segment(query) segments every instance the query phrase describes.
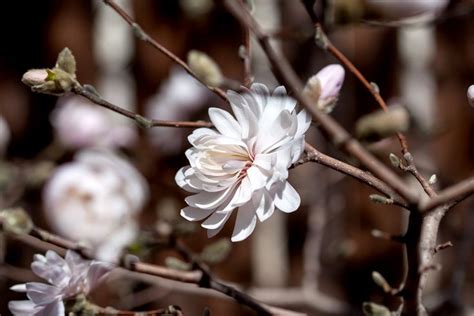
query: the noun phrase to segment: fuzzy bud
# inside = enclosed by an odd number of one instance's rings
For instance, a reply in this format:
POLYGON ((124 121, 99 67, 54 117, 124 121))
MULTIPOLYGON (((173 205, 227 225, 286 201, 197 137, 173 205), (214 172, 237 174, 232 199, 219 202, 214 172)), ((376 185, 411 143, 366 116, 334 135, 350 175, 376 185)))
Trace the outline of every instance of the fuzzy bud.
POLYGON ((474 85, 472 85, 468 88, 467 93, 467 95, 468 101, 470 105, 470 106, 474 107, 474 85))
POLYGON ((303 91, 303 93, 312 103, 316 104, 318 109, 326 113, 330 113, 333 109, 336 103, 341 88, 344 81, 345 71, 343 67, 337 64, 332 64, 323 68, 315 75, 309 78, 303 91))
POLYGON ((13 209, 7 209, 0 212, 0 221, 2 225, 4 231, 14 234, 19 235, 28 234, 33 228, 33 223, 30 217, 26 212, 26 211, 20 208, 15 208, 13 209))
POLYGON ((22 82, 27 85, 31 87, 40 85, 44 84, 48 76, 48 72, 44 69, 31 69, 24 74, 22 78, 22 82))
POLYGON ((391 312, 389 311, 387 307, 371 302, 364 302, 362 308, 365 316, 391 316, 391 312))
POLYGON ((220 86, 224 80, 223 76, 219 67, 215 61, 210 57, 206 54, 200 51, 194 50, 188 52, 187 61, 190 67, 197 77, 207 85, 213 87, 220 86))
POLYGON ((377 141, 393 135, 398 132, 406 131, 409 127, 410 119, 409 115, 405 108, 401 107, 391 107, 387 113, 381 110, 366 115, 359 119, 356 124, 356 134, 359 139, 370 141, 377 141))
POLYGON ((389 293, 392 289, 391 287, 386 280, 379 272, 375 271, 373 271, 372 274, 372 278, 375 284, 382 288, 385 293, 389 293))

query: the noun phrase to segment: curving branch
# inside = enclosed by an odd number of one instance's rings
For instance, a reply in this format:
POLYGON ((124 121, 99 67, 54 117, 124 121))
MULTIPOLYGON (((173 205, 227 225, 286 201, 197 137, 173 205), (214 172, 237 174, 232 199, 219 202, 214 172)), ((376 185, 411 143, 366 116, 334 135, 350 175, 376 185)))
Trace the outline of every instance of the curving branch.
POLYGON ((402 180, 390 169, 383 164, 372 155, 337 122, 331 117, 318 110, 305 98, 301 92, 303 88, 302 84, 295 72, 290 65, 287 59, 277 53, 271 45, 269 35, 263 32, 258 24, 248 10, 237 1, 225 0, 224 3, 228 9, 240 23, 249 28, 256 37, 270 62, 274 73, 293 93, 295 98, 313 117, 320 125, 321 129, 325 132, 332 142, 346 152, 357 158, 366 168, 392 188, 398 194, 410 203, 417 203, 419 197, 417 193, 408 188, 402 180))

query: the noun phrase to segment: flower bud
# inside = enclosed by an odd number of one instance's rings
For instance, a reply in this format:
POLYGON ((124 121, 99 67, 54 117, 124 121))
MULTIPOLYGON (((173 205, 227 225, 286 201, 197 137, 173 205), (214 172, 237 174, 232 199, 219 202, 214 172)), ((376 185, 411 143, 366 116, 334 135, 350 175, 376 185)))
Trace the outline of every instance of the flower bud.
POLYGON ((221 85, 224 79, 220 69, 216 62, 210 57, 206 54, 200 51, 193 50, 188 53, 187 60, 190 67, 197 77, 207 85, 214 87, 221 85))
POLYGON ((1 116, 0 117, 0 157, 2 156, 6 149, 8 145, 10 138, 10 131, 7 123, 5 119, 1 116))
POLYGON ((28 234, 33 228, 33 223, 30 217, 26 211, 20 208, 16 208, 12 209, 3 210, 0 214, 0 221, 2 224, 3 230, 10 233, 18 235, 28 234))
POLYGON ((317 108, 329 114, 333 109, 336 103, 341 88, 344 81, 345 71, 343 67, 337 64, 331 64, 322 69, 308 80, 303 92, 308 99, 313 103, 317 104, 317 108))
POLYGON ((401 19, 427 13, 431 14, 435 14, 441 12, 448 4, 450 0, 413 0, 409 1, 391 0, 366 0, 368 7, 373 10, 380 14, 385 18, 394 19, 401 19))
POLYGON ((31 69, 24 74, 22 78, 22 82, 27 85, 31 87, 40 85, 45 83, 48 76, 46 69, 31 69))
POLYGON ((366 115, 360 118, 356 123, 356 134, 357 138, 367 141, 377 141, 390 136, 398 132, 404 132, 409 128, 410 120, 409 114, 405 108, 398 106, 392 106, 387 113, 381 110, 366 115))
POLYGON ((472 85, 468 88, 467 92, 467 96, 469 104, 473 107, 474 107, 474 85, 472 85))

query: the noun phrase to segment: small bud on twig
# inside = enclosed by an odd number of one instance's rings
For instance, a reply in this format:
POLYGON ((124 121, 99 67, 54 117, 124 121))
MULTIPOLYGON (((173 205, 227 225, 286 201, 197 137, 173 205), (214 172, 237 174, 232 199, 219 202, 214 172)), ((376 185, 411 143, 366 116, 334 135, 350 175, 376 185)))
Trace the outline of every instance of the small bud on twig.
POLYGON ((24 209, 20 208, 16 208, 12 209, 7 209, 0 212, 0 222, 4 231, 10 233, 18 235, 22 235, 29 234, 33 227, 34 226, 30 216, 24 209))
POLYGON ((192 265, 179 259, 175 257, 168 257, 165 259, 165 263, 167 267, 177 270, 186 271, 190 271, 192 267, 192 265))
POLYGON ((394 203, 392 202, 394 202, 392 198, 388 198, 384 196, 376 194, 372 194, 370 195, 369 196, 370 200, 375 203, 380 204, 389 205, 394 203))
POLYGON ((206 84, 212 87, 216 87, 221 85, 224 80, 223 76, 219 67, 215 61, 206 54, 197 50, 193 50, 188 53, 187 61, 190 67, 197 77, 201 80, 206 84))
POLYGON ((428 183, 431 185, 433 185, 437 183, 437 176, 438 175, 434 174, 429 178, 428 183))
POLYGON ((393 167, 398 168, 400 168, 401 164, 401 163, 400 159, 395 155, 396 154, 390 153, 389 158, 391 163, 393 167))
POLYGON ((387 307, 371 302, 364 302, 362 308, 365 316, 390 316, 391 314, 387 307))
POLYGON ((382 288, 385 293, 389 293, 392 291, 392 287, 390 286, 386 280, 379 272, 375 271, 373 271, 372 274, 372 278, 375 284, 382 288))
POLYGON ((406 131, 409 127, 409 115, 405 108, 401 107, 391 107, 387 113, 381 110, 371 113, 360 118, 356 124, 356 134, 359 139, 370 141, 376 141, 393 135, 397 133, 406 131))

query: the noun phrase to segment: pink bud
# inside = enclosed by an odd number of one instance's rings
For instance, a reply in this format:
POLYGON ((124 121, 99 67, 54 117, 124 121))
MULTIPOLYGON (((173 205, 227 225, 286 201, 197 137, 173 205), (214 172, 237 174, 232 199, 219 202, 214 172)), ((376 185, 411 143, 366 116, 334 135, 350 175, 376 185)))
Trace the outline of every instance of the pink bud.
POLYGON ((366 0, 367 5, 371 8, 384 16, 384 17, 392 19, 401 19, 418 15, 428 13, 435 14, 441 12, 448 4, 450 0, 412 0, 408 1, 394 0, 366 0))
POLYGON ((325 67, 318 72, 315 77, 319 80, 320 88, 320 100, 324 100, 337 97, 344 81, 345 74, 345 70, 341 65, 337 64, 332 64, 325 67))
POLYGON ((473 107, 474 107, 474 85, 472 85, 468 88, 467 92, 467 96, 469 104, 473 107))
POLYGON ((29 86, 36 86, 45 83, 46 79, 48 76, 47 70, 43 69, 31 69, 24 74, 22 78, 22 82, 29 86))

